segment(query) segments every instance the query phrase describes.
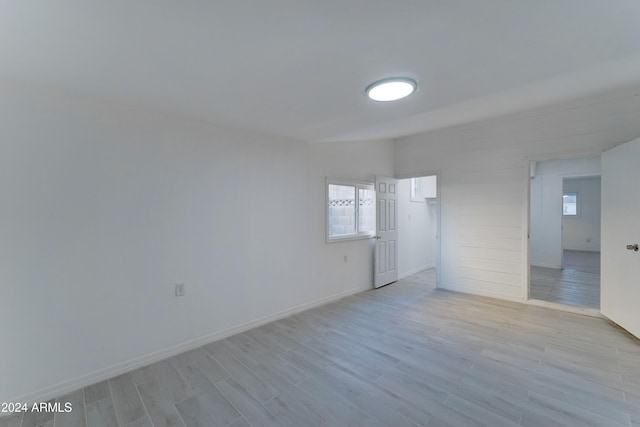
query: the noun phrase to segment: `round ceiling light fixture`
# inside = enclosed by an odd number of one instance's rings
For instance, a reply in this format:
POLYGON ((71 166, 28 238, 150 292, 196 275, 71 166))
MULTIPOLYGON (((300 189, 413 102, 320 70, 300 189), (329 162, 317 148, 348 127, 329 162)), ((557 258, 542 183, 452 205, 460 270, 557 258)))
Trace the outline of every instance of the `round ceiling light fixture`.
POLYGON ((407 97, 417 90, 417 82, 411 78, 401 77, 393 77, 380 80, 373 83, 366 88, 366 93, 369 98, 375 101, 379 101, 384 102, 389 101, 393 101, 407 97))

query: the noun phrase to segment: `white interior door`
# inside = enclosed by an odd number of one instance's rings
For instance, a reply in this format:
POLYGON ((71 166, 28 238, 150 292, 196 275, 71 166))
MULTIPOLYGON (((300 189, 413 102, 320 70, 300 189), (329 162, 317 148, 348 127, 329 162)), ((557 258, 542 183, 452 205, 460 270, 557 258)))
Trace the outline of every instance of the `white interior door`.
POLYGON ((640 253, 637 246, 640 242, 640 187, 637 176, 638 166, 640 162, 640 138, 604 152, 602 156, 602 179, 601 272, 601 313, 634 335, 640 338, 640 253))
POLYGON ((392 178, 384 177, 376 177, 375 181, 377 206, 376 227, 376 238, 374 266, 375 270, 374 279, 374 287, 378 288, 387 284, 397 281, 398 277, 397 264, 398 259, 397 244, 398 233, 397 230, 397 180, 392 178))

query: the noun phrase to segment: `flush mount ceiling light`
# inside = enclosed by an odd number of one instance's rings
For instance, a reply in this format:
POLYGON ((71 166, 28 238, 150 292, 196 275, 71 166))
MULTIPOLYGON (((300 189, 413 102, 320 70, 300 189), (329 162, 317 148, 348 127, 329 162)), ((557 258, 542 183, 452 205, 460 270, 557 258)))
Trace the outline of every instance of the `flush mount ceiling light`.
POLYGON ((373 83, 366 88, 366 93, 369 98, 375 101, 394 101, 409 96, 417 90, 417 82, 413 79, 402 77, 398 77, 394 78, 389 78, 377 81, 373 83))

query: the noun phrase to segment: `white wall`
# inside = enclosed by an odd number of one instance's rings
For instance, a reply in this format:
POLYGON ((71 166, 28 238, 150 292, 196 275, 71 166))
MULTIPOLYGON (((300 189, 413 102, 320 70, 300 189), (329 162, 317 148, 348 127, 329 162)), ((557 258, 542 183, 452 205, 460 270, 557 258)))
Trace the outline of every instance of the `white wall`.
POLYGON ((562 268, 562 261, 563 230, 562 207, 563 179, 570 176, 589 175, 598 175, 600 171, 600 155, 571 159, 562 159, 536 162, 535 177, 530 182, 530 265, 552 268, 562 268))
POLYGON ((563 245, 564 249, 598 252, 600 251, 601 207, 601 181, 600 177, 591 177, 593 178, 564 179, 564 192, 573 192, 578 194, 578 215, 574 217, 563 216, 563 245))
POLYGON ((310 146, 296 141, 228 129, 145 110, 0 81, 0 200, 3 208, 0 217, 0 349, 0 401, 41 400, 215 338, 235 330, 313 302, 372 287, 371 240, 325 244, 325 175, 371 180, 374 174, 393 175, 393 143, 385 141, 339 145, 310 146), (177 298, 173 295, 176 281, 186 284, 186 296, 177 298))
MULTIPOLYGON (((403 179, 398 181, 398 267, 399 277, 402 278, 431 267, 435 267, 436 233, 436 219, 437 209, 435 203, 426 203, 423 197, 422 202, 411 202, 410 197, 410 185, 411 179, 403 179)), ((428 189, 435 188, 435 177, 424 177, 423 181, 428 189)))
POLYGON ((396 175, 405 176, 427 170, 439 170, 441 215, 441 288, 522 301, 526 294, 525 263, 525 211, 527 202, 528 160, 596 153, 640 136, 640 99, 636 88, 568 103, 559 104, 472 124, 416 135, 396 141, 396 175))

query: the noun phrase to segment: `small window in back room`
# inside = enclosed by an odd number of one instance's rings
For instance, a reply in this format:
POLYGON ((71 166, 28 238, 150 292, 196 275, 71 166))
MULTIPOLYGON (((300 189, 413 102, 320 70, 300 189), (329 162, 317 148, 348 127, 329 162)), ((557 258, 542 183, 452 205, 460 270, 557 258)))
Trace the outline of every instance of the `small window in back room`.
POLYGON ((425 201, 423 194, 422 183, 422 178, 411 178, 410 185, 410 198, 411 202, 417 202, 424 203, 425 201))
POLYGON ((563 216, 577 216, 578 209, 577 200, 577 193, 563 193, 563 216))

